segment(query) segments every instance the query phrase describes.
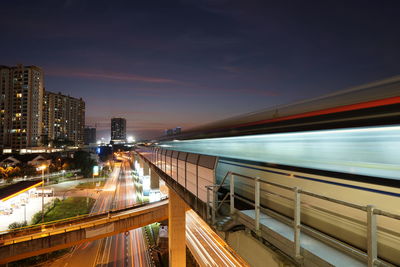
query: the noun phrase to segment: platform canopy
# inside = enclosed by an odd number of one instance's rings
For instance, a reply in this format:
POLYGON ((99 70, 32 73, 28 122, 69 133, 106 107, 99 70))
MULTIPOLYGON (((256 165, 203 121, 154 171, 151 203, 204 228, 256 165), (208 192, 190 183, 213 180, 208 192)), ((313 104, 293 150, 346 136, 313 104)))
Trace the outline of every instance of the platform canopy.
POLYGON ((0 201, 3 202, 29 190, 42 184, 42 181, 35 180, 33 181, 22 181, 8 186, 0 189, 0 201))

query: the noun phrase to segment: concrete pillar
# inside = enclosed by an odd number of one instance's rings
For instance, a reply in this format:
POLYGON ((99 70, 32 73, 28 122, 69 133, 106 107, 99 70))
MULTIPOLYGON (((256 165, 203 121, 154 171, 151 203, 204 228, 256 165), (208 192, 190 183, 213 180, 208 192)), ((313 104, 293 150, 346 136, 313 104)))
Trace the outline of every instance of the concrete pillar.
POLYGON ((150 175, 150 170, 149 166, 145 163, 142 165, 144 166, 143 169, 143 175, 145 176, 150 175))
POLYGON ((139 161, 138 159, 140 167, 140 168, 144 169, 144 166, 145 164, 143 159, 139 157, 139 161))
POLYGON ((185 230, 185 216, 186 204, 173 190, 169 190, 169 199, 168 212, 169 218, 168 218, 169 252, 169 266, 173 266, 186 267, 186 248, 185 241, 186 243, 185 230))
POLYGON ((150 170, 150 189, 152 190, 156 190, 160 188, 159 185, 159 179, 160 179, 156 172, 152 170, 150 170))

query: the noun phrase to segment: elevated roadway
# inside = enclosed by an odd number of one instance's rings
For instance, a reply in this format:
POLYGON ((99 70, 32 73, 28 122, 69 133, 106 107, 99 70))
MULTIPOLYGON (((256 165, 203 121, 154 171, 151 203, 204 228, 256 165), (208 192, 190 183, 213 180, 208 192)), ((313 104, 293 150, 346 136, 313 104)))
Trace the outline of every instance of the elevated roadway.
POLYGON ((78 218, 17 231, 1 236, 0 257, 0 264, 25 258, 73 246, 86 242, 91 241, 126 232, 130 230, 145 226, 149 224, 165 220, 168 218, 168 200, 161 201, 148 204, 138 205, 128 208, 116 211, 103 213, 82 218, 78 218))

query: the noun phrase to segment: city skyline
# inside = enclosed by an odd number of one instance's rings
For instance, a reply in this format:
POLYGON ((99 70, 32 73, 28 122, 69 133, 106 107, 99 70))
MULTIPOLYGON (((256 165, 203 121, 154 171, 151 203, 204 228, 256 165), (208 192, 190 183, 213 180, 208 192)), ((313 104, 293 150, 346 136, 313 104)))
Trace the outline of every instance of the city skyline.
POLYGON ((105 2, 81 1, 69 0, 56 3, 44 0, 33 3, 26 3, 20 6, 18 1, 3 4, 0 14, 0 21, 4 26, 1 64, 14 65, 18 63, 39 65, 44 70, 46 87, 65 94, 78 95, 87 100, 87 125, 97 125, 99 137, 109 139, 110 117, 126 117, 128 122, 127 131, 139 139, 163 135, 163 131, 179 125, 184 129, 240 114, 322 95, 353 86, 387 78, 399 74, 400 63, 398 24, 400 19, 397 15, 398 3, 387 6, 371 2, 329 3, 267 3, 261 0, 245 4, 239 1, 177 1, 154 3, 132 3, 121 1, 105 2))

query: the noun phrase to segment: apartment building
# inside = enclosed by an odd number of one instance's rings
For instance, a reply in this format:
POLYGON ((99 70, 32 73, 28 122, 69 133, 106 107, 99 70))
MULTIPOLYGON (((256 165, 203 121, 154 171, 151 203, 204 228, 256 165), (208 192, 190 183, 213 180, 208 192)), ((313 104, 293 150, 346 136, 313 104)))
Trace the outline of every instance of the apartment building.
POLYGON ((27 147, 41 146, 42 124, 42 111, 44 87, 44 77, 42 69, 36 66, 28 66, 18 65, 13 67, 4 66, 0 66, 0 91, 1 95, 0 104, 0 140, 2 148, 10 148, 17 151, 27 147))
POLYGON ((44 138, 50 146, 57 144, 64 143, 68 145, 78 146, 83 144, 84 140, 85 110, 85 102, 80 98, 76 98, 66 95, 45 91, 43 108, 44 112, 43 120, 44 126, 44 138))

